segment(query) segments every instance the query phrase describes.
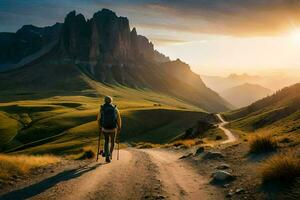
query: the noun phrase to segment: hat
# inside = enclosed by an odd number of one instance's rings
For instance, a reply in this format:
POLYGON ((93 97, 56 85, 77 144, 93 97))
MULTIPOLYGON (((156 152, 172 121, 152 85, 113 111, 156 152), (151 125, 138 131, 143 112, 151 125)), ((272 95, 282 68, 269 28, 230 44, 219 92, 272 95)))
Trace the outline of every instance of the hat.
POLYGON ((113 99, 111 98, 113 97, 107 96, 104 97, 104 102, 110 104, 108 103, 112 103, 113 99))

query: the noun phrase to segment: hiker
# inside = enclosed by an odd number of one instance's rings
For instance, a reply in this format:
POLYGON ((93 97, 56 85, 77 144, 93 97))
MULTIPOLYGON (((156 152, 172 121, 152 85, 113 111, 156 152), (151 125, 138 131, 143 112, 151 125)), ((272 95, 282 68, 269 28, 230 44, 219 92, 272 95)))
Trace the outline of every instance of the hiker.
POLYGON ((112 158, 112 154, 114 149, 115 139, 115 138, 119 139, 118 138, 117 134, 119 134, 121 129, 121 119, 120 114, 118 110, 115 105, 112 104, 113 99, 109 96, 105 96, 104 99, 104 104, 100 106, 100 110, 98 116, 98 122, 100 133, 100 134, 103 133, 105 141, 104 148, 104 154, 106 162, 110 162, 112 158), (109 139, 110 141, 110 146, 109 143, 109 139))

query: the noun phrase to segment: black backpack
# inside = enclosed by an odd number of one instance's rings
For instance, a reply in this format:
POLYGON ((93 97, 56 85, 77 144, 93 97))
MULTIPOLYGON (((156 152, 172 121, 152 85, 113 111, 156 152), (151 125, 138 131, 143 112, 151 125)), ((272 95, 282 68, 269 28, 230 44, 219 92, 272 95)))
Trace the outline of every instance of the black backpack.
POLYGON ((105 104, 101 106, 101 124, 103 128, 108 129, 112 129, 117 128, 117 121, 116 106, 115 106, 111 104, 105 104))

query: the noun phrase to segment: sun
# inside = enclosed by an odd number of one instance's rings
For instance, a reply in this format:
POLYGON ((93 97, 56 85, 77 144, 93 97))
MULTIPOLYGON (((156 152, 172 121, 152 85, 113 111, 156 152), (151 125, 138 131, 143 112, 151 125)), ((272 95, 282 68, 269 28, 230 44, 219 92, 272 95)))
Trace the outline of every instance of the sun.
POLYGON ((290 36, 293 42, 300 44, 300 29, 297 29, 293 30, 290 34, 290 36))

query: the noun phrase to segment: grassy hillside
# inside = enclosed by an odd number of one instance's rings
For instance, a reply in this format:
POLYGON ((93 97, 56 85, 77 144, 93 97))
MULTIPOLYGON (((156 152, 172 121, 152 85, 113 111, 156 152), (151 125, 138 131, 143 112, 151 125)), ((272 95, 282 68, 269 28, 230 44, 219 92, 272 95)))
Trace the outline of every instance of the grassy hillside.
MULTIPOLYGON (((5 103, 0 103, 0 126, 1 136, 0 146, 2 151, 13 150, 21 150, 28 153, 56 153, 58 154, 78 151, 82 147, 88 145, 95 144, 97 136, 97 128, 96 117, 102 98, 105 94, 109 94, 114 97, 114 100, 121 112, 124 123, 121 139, 123 142, 146 141, 157 143, 167 142, 181 133, 201 118, 206 118, 209 120, 213 120, 209 114, 194 106, 173 97, 147 90, 141 90, 118 86, 110 86, 89 80, 90 91, 82 91, 76 95, 55 96, 51 97, 42 92, 40 98, 35 97, 31 100, 29 95, 21 95, 24 99, 28 96, 28 100, 21 100, 17 101, 11 100, 5 103), (90 95, 85 94, 94 94, 94 97, 90 95)), ((8 94, 7 99, 12 98, 8 94)))
POLYGON ((294 137, 297 141, 299 138, 295 133, 300 134, 300 85, 299 83, 292 86, 283 89, 270 96, 260 100, 246 107, 233 111, 226 113, 224 113, 224 117, 228 120, 232 121, 229 126, 234 129, 238 129, 247 132, 268 132, 274 135, 289 136, 294 137))

